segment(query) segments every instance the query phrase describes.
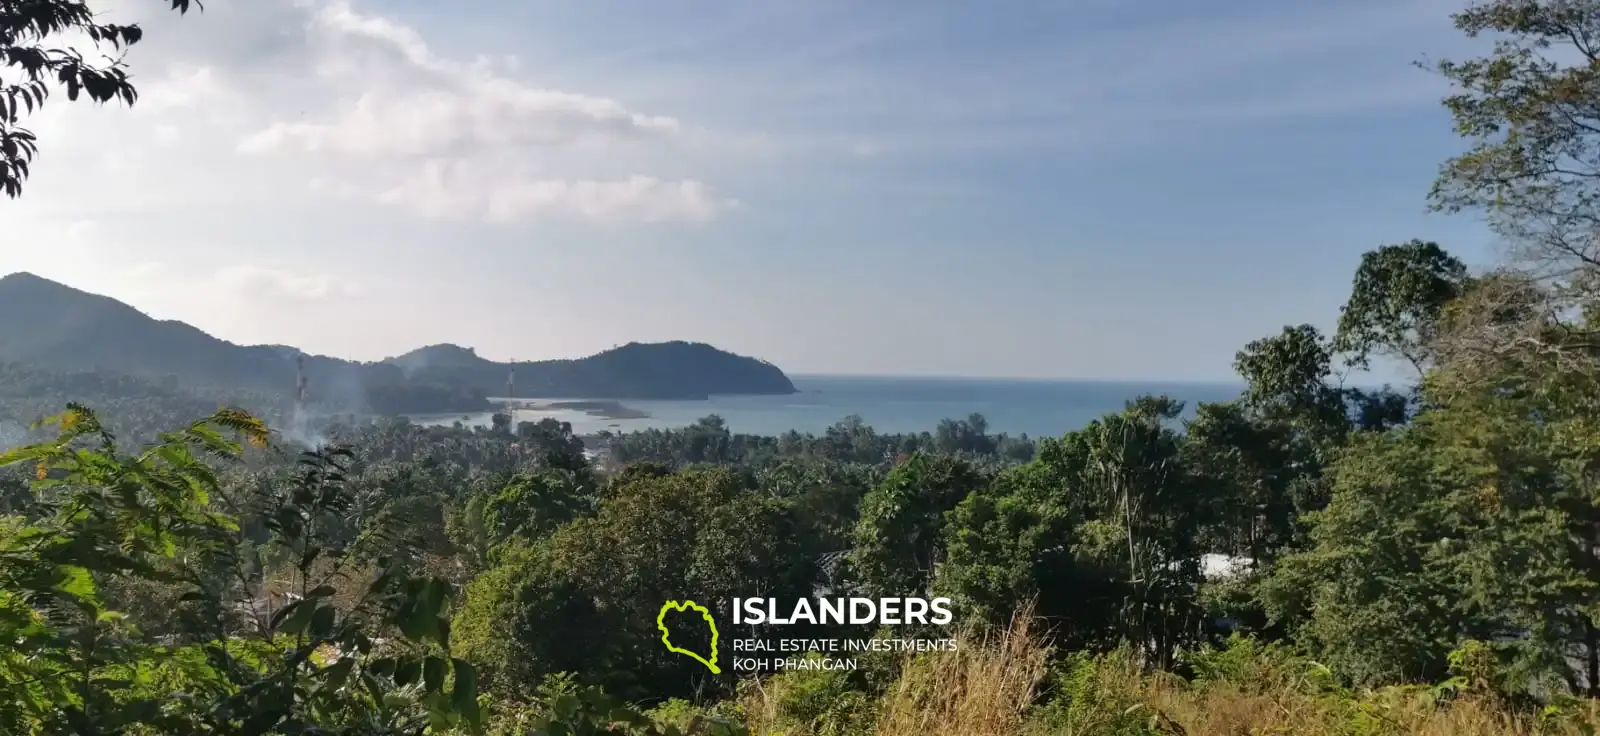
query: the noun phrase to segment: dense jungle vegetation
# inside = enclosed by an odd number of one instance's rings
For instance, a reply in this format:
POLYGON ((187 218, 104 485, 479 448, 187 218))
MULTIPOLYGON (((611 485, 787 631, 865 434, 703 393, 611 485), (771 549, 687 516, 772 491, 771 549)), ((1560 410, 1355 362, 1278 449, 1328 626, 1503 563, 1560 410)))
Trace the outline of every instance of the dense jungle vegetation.
MULTIPOLYGON (((1190 420, 1169 397, 1142 397, 1086 426, 1038 440, 992 436, 980 417, 949 421, 925 434, 886 437, 849 418, 822 436, 746 437, 709 418, 692 427, 608 438, 609 460, 596 465, 567 426, 551 421, 479 428, 417 426, 397 419, 332 429, 332 445, 296 448, 255 416, 111 376, 6 367, 8 412, 33 414, 41 401, 61 405, 45 440, 24 436, 0 457, 0 734, 490 734, 677 733, 896 734, 1595 733, 1600 721, 1600 247, 1594 227, 1600 176, 1600 1, 1480 0, 1454 17, 1462 32, 1498 40, 1488 57, 1437 65, 1457 87, 1446 103, 1470 149, 1445 164, 1431 198, 1438 208, 1481 214, 1508 247, 1501 262, 1472 270, 1435 243, 1408 241, 1366 253, 1332 335, 1298 324, 1242 347, 1235 365, 1247 388, 1236 402, 1200 405, 1190 420), (925 591, 955 600, 962 645, 959 652, 867 658, 856 671, 801 671, 754 679, 709 670, 660 646, 655 617, 661 600, 809 596, 819 586, 860 593, 925 591), (1402 365, 1416 380, 1395 390, 1348 389, 1348 372, 1379 361, 1402 365), (1221 555, 1241 563, 1220 575, 1204 563, 1221 555)), ((0 5, 0 57, 42 79, 78 80, 97 100, 117 96, 124 82, 87 81, 71 61, 32 55, 42 35, 95 22, 73 2, 0 5)), ((14 147, 0 183, 21 192, 14 147)))

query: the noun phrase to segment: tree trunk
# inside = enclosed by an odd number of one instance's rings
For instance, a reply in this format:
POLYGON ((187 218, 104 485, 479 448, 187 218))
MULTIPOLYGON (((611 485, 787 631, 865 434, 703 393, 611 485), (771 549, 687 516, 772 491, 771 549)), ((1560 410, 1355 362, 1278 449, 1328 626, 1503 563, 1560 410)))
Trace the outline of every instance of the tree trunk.
MULTIPOLYGON (((1597 630, 1592 619, 1587 613, 1582 613, 1583 618, 1586 664, 1585 691, 1590 698, 1600 695, 1600 634, 1597 630)), ((1590 524, 1590 538, 1586 544, 1589 561, 1595 558, 1595 545, 1594 538, 1597 526, 1590 524)))
POLYGON ((1595 697, 1600 694, 1600 634, 1589 617, 1584 615, 1584 630, 1586 653, 1586 691, 1589 697, 1595 697))

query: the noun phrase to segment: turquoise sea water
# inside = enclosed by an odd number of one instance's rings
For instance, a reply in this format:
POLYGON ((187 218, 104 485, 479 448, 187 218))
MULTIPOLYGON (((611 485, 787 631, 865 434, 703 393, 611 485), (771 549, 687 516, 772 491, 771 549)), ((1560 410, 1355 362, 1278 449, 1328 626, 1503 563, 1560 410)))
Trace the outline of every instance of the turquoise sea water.
MULTIPOLYGON (((710 414, 720 415, 734 433, 777 435, 793 429, 805 433, 819 433, 848 415, 856 414, 881 433, 932 431, 943 418, 960 419, 977 412, 988 420, 990 433, 1027 434, 1031 436, 1060 435, 1106 413, 1120 411, 1126 401, 1144 394, 1164 394, 1185 402, 1191 411, 1195 403, 1227 400, 1237 396, 1242 386, 1218 383, 1174 383, 837 376, 791 376, 800 393, 783 396, 722 396, 703 401, 621 401, 623 405, 651 414, 643 419, 608 419, 573 410, 516 411, 515 421, 534 421, 547 416, 571 423, 579 435, 608 430, 619 432, 686 426, 710 414)), ((465 416, 418 417, 414 420, 433 424, 457 422, 488 425, 489 413, 465 416)))

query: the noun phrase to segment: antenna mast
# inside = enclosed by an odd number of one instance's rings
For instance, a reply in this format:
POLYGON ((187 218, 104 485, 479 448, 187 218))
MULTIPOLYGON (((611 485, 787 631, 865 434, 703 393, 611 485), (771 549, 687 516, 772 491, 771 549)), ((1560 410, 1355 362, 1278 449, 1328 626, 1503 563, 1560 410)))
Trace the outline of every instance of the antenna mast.
POLYGON ((307 387, 307 380, 304 370, 304 354, 298 354, 296 358, 297 371, 296 382, 295 406, 297 415, 302 409, 306 399, 307 387))
POLYGON ((304 353, 296 355, 296 383, 292 420, 292 431, 299 435, 305 435, 308 431, 309 418, 306 410, 307 386, 308 382, 304 368, 304 353))

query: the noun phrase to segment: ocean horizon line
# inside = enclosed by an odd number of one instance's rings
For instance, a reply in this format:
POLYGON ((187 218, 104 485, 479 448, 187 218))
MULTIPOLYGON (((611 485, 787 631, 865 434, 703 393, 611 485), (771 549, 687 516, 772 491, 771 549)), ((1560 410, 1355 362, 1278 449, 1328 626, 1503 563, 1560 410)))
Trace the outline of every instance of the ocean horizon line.
POLYGON ((792 380, 817 379, 841 379, 879 381, 901 381, 905 380, 947 382, 983 382, 1006 383, 1123 385, 1204 386, 1213 387, 1236 387, 1243 389, 1246 384, 1239 380, 1152 378, 1091 378, 1069 377, 993 376, 978 376, 947 374, 900 374, 794 372, 786 374, 792 380))

